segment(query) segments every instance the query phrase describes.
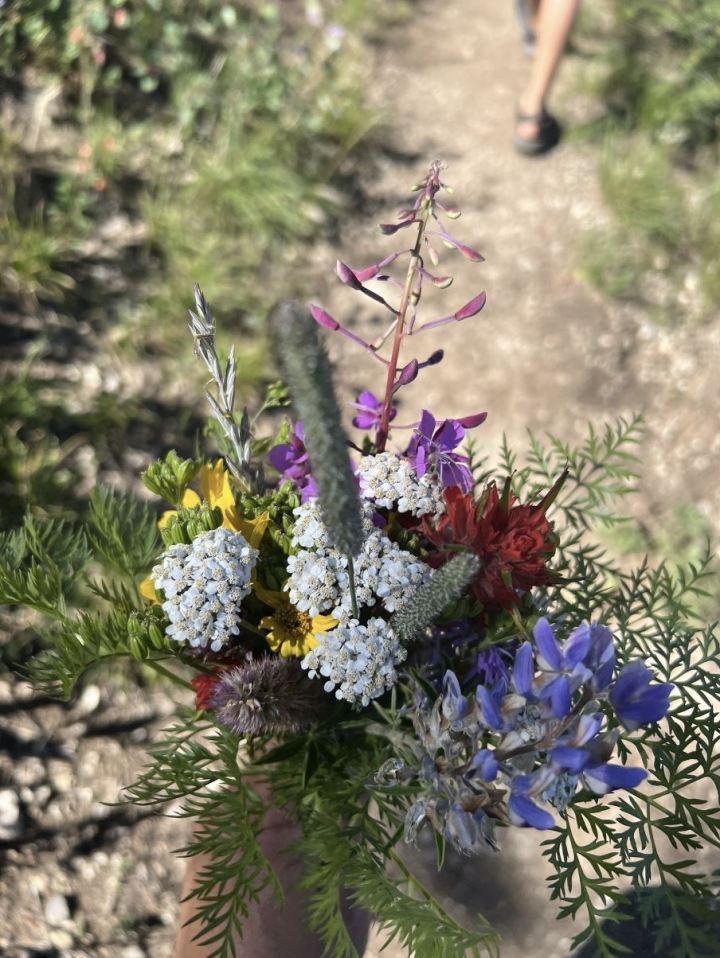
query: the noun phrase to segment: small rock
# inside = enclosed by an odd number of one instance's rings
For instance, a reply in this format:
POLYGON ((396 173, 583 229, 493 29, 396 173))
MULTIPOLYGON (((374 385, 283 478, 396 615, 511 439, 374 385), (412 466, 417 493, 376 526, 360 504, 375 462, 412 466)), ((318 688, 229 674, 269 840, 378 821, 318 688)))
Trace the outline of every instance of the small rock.
POLYGON ((88 685, 83 690, 77 702, 75 709, 78 714, 83 715, 89 715, 97 709, 101 700, 101 692, 99 687, 95 685, 88 685))
POLYGON ((0 838, 7 840, 15 838, 19 836, 21 828, 21 811, 18 796, 14 790, 5 788, 0 790, 0 838))
POLYGON ((134 944, 125 947, 121 953, 120 958, 146 958, 146 952, 139 946, 134 944))
POLYGON ((52 926, 59 926, 70 920, 71 916, 68 902, 64 895, 57 894, 50 897, 46 902, 44 908, 44 913, 47 923, 52 926))
POLYGON ((48 939, 52 946, 60 950, 66 950, 72 947, 73 943, 73 936, 66 930, 58 928, 52 928, 48 933, 48 939))

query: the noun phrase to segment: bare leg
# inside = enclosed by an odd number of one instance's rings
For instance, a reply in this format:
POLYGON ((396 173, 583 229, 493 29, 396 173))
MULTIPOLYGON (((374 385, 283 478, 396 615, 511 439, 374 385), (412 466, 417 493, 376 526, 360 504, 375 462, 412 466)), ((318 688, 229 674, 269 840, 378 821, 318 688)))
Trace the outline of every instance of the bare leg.
MULTIPOLYGON (((297 828, 281 810, 273 808, 269 811, 261 841, 264 850, 282 881, 286 897, 284 907, 278 907, 272 890, 266 890, 260 901, 252 906, 245 922, 243 938, 234 937, 235 951, 238 958, 321 958, 323 948, 319 939, 307 928, 306 917, 307 894, 293 887, 302 875, 302 862, 288 853, 287 848, 298 836, 297 828)), ((195 901, 191 899, 181 904, 175 958, 206 958, 213 950, 213 946, 201 946, 191 940, 200 930, 198 923, 184 924, 195 914, 195 901)), ((347 926, 359 954, 363 953, 370 923, 368 914, 348 907, 345 914, 347 926)), ((202 856, 197 856, 188 860, 181 897, 186 897, 192 888, 199 872, 209 861, 202 856)))
MULTIPOLYGON (((520 113, 530 116, 540 113, 544 108, 545 102, 555 76, 580 4, 580 0, 541 0, 536 16, 536 33, 537 37, 535 57, 532 64, 529 82, 519 99, 518 104, 520 113)), ((532 139, 538 135, 538 124, 527 120, 518 124, 517 133, 521 138, 532 139)))

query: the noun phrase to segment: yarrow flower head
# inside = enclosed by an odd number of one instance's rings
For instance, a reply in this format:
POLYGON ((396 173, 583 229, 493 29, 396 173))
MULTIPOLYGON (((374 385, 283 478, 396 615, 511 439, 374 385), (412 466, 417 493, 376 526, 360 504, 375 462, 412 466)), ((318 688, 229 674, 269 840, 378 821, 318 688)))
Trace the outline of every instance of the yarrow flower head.
POLYGON ((422 477, 429 471, 435 474, 444 487, 456 486, 466 493, 472 488, 472 475, 468 466, 468 457, 452 451, 462 442, 465 435, 465 429, 479 425, 486 419, 486 412, 459 420, 449 419, 438 422, 430 412, 423 410, 420 421, 406 452, 407 457, 413 464, 418 476, 422 477))
POLYGON ((173 640, 196 649, 208 649, 217 653, 235 636, 239 634, 241 617, 240 605, 251 589, 251 576, 257 560, 258 551, 252 548, 241 534, 224 528, 219 528, 199 534, 190 545, 180 544, 172 546, 165 552, 160 563, 153 568, 152 577, 156 591, 160 590, 164 596, 162 607, 170 621, 165 631, 173 640))
POLYGON ((360 482, 360 494, 377 506, 418 517, 426 515, 439 515, 444 508, 442 487, 430 473, 419 477, 408 460, 392 453, 385 452, 372 456, 362 457, 358 463, 357 472, 360 482))
POLYGON ((317 487, 313 478, 307 450, 304 443, 304 431, 302 422, 298 420, 290 430, 287 443, 278 444, 269 451, 269 458, 272 465, 280 474, 281 478, 292 482, 301 494, 301 502, 317 496, 317 487))
MULTIPOLYGON (((291 603, 300 611, 313 617, 328 614, 346 623, 353 612, 347 557, 332 546, 317 502, 311 501, 294 510, 297 519, 291 545, 301 548, 287 559, 288 578, 285 585, 291 603)), ((380 601, 387 612, 395 612, 413 591, 431 576, 432 570, 424 563, 392 541, 373 525, 370 516, 372 509, 368 508, 364 521, 365 538, 361 550, 354 560, 355 591, 358 607, 373 605, 380 601)))
POLYGON ((312 679, 322 675, 326 680, 324 687, 326 692, 334 691, 336 698, 364 706, 390 689, 398 679, 396 666, 406 658, 406 651, 401 645, 386 621, 379 618, 371 618, 366 625, 361 625, 355 620, 350 620, 348 624, 318 637, 318 645, 306 655, 301 664, 312 679))

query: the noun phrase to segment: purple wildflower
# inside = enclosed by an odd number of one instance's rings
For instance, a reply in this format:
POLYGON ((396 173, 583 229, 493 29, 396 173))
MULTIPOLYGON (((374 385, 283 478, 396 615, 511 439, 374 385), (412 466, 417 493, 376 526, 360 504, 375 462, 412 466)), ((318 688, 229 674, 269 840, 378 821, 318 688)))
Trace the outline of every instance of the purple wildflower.
POLYGON ((464 420, 447 419, 438 423, 429 411, 423 410, 420 421, 406 452, 408 459, 412 462, 419 478, 429 471, 435 472, 443 486, 459 486, 463 492, 469 492, 472 487, 472 475, 467 465, 468 457, 452 451, 461 443, 465 435, 465 424, 470 428, 484 420, 479 417, 468 417, 464 420))
POLYGON ((633 731, 642 725, 658 721, 665 716, 669 707, 669 696, 673 688, 672 684, 664 683, 649 685, 655 674, 638 659, 625 665, 619 674, 609 694, 609 699, 618 717, 628 731, 633 731))
POLYGON ((272 465, 280 474, 282 479, 291 481, 301 493, 301 501, 305 502, 311 498, 317 496, 317 487, 311 473, 311 468, 307 451, 304 442, 304 432, 302 424, 299 419, 289 433, 288 442, 274 446, 269 453, 269 459, 272 465))
MULTIPOLYGON (((358 413, 352 420, 353 424, 356 428, 369 430, 379 428, 382 413, 383 403, 370 390, 365 390, 358 395, 355 403, 350 404, 356 409, 358 413)), ((391 421, 395 418, 397 410, 393 407, 391 407, 389 419, 391 421)))

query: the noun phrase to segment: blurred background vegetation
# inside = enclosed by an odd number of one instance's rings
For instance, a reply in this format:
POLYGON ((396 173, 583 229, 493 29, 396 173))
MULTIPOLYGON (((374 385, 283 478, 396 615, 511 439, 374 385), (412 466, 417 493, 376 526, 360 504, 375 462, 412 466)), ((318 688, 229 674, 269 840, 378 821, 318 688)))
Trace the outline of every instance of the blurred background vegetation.
POLYGON ((593 52, 590 87, 602 110, 590 129, 600 147, 599 174, 601 190, 614 219, 611 227, 591 234, 583 252, 582 264, 585 277, 607 295, 643 302, 655 320, 673 324, 679 315, 699 322, 720 305, 720 119, 720 0, 605 0, 585 7, 582 23, 583 40, 593 52))
POLYGON ((389 20, 403 13, 402 2, 375 0, 293 3, 251 0, 11 0, 0 8, 0 86, 4 89, 0 117, 0 298, 3 377, 0 392, 0 527, 16 524, 27 506, 40 513, 71 514, 80 507, 99 470, 109 479, 136 472, 144 451, 193 442, 192 415, 186 402, 188 377, 199 377, 183 329, 193 279, 203 279, 224 333, 238 343, 240 387, 249 389, 266 375, 261 319, 270 301, 303 288, 303 263, 297 253, 314 235, 329 231, 354 168, 347 158, 374 126, 358 80, 363 48, 389 20))

